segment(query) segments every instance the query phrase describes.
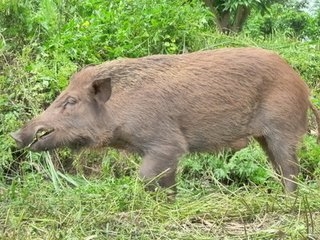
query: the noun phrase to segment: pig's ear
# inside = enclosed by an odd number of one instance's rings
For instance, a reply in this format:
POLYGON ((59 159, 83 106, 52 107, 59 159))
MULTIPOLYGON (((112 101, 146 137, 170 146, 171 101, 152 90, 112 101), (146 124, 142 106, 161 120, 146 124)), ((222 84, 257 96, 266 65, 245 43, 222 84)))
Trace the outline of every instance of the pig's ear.
POLYGON ((104 103, 110 98, 111 94, 111 78, 105 78, 101 79, 97 79, 93 81, 91 87, 91 91, 94 96, 99 102, 103 102, 104 103))

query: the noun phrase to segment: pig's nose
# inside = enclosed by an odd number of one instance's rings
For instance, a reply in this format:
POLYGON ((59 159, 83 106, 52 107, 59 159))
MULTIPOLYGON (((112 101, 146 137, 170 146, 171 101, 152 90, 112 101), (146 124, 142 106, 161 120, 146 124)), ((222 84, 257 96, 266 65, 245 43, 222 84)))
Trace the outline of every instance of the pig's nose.
POLYGON ((21 137, 20 130, 18 130, 18 131, 10 133, 10 135, 15 141, 18 147, 21 147, 23 145, 21 137))

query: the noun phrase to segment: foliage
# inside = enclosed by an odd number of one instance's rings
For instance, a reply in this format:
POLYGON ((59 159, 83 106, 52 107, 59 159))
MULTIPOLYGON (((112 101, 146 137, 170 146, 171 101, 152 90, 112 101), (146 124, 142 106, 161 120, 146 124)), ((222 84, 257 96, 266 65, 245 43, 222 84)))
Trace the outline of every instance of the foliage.
POLYGON ((72 1, 54 0, 55 1, 47 0, 40 0, 42 1, 34 0, 25 0, 19 1, 16 0, 12 1, 1 1, 0 6, 0 30, 6 38, 8 46, 8 49, 14 52, 18 52, 22 50, 24 45, 32 43, 43 43, 52 37, 60 34, 61 27, 76 14, 77 9, 75 4, 79 1, 70 0, 72 1))
MULTIPOLYGON (((273 3, 278 2, 277 0, 271 0, 273 1, 267 0, 220 0, 216 1, 212 0, 204 0, 205 3, 213 13, 214 15, 215 22, 219 31, 227 34, 232 33, 236 33, 241 32, 250 14, 254 10, 260 13, 264 13, 268 11, 269 8, 273 3)), ((283 5, 286 1, 280 1, 283 5)))
POLYGON ((250 183, 259 184, 264 184, 269 177, 270 169, 266 168, 266 158, 261 148, 256 145, 250 145, 249 147, 234 153, 227 151, 217 155, 207 154, 193 154, 182 161, 182 177, 185 177, 189 180, 200 178, 208 183, 215 184, 215 181, 223 182, 227 184, 235 184, 239 183, 244 184, 250 183))
POLYGON ((157 53, 176 53, 184 51, 193 51, 199 40, 201 41, 201 32, 205 32, 208 28, 209 15, 208 12, 195 2, 191 1, 189 4, 185 5, 177 1, 164 1, 160 2, 152 0, 130 1, 117 1, 107 2, 99 0, 83 2, 82 9, 77 17, 73 18, 64 28, 68 30, 60 39, 70 58, 79 62, 99 62, 103 59, 111 59, 119 57, 134 57, 157 53), (106 6, 101 9, 101 5, 106 6))
POLYGON ((313 16, 304 11, 298 9, 294 6, 278 4, 275 4, 270 7, 268 12, 264 14, 257 12, 249 19, 244 31, 254 37, 261 37, 265 38, 270 37, 277 35, 277 33, 282 34, 290 38, 297 38, 306 41, 314 40, 318 40, 320 36, 320 23, 317 19, 317 15, 313 16))

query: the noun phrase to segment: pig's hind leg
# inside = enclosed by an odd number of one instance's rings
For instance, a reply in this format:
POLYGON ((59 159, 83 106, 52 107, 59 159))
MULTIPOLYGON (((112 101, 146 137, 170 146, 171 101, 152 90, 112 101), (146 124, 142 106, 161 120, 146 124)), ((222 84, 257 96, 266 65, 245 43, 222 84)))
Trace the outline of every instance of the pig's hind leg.
POLYGON ((296 184, 297 177, 299 173, 299 162, 296 155, 296 151, 298 142, 298 138, 294 141, 288 141, 288 139, 282 139, 278 136, 274 136, 266 136, 256 137, 256 139, 260 144, 266 153, 275 170, 281 178, 285 191, 288 193, 294 192, 297 188, 297 182, 296 184))

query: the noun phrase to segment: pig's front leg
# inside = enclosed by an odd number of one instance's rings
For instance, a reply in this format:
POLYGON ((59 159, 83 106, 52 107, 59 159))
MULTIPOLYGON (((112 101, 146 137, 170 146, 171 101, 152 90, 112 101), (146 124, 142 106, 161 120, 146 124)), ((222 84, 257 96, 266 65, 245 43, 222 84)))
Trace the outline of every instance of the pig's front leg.
POLYGON ((177 193, 176 192, 176 172, 179 159, 182 155, 186 153, 186 149, 185 146, 180 146, 178 144, 167 146, 169 145, 158 146, 148 151, 143 158, 142 164, 140 168, 140 177, 145 181, 147 189, 153 191, 159 186, 165 188, 170 189, 173 194, 177 193))

